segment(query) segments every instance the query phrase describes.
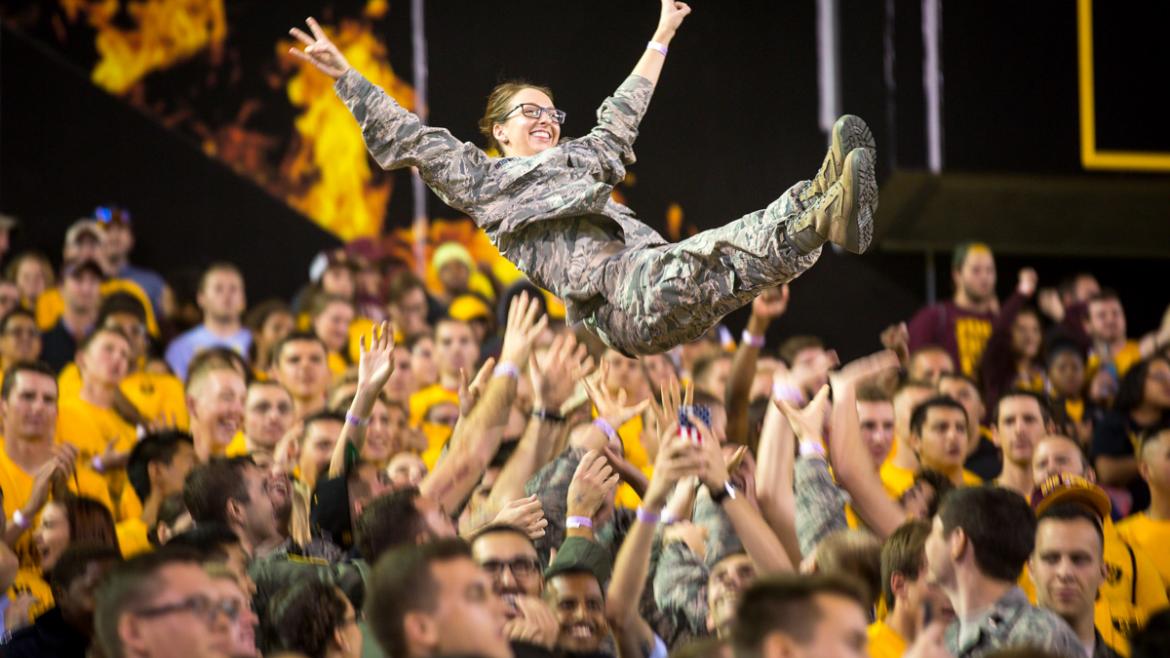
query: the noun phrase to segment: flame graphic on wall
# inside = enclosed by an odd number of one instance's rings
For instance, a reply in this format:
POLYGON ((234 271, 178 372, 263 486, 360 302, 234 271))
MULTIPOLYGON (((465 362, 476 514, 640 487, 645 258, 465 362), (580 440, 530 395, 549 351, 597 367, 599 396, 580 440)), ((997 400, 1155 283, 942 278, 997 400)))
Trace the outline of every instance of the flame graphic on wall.
MULTIPOLYGON (((348 110, 333 93, 331 80, 305 63, 300 65, 288 84, 288 98, 293 105, 302 110, 294 124, 297 139, 291 158, 284 164, 283 173, 295 189, 288 202, 345 241, 379 235, 392 188, 392 181, 375 182, 363 140, 348 110)), ((376 39, 369 22, 344 19, 336 29, 326 26, 325 30, 353 67, 375 84, 381 87, 406 109, 414 109, 414 89, 397 77, 389 64, 385 47, 376 39)), ((283 42, 277 48, 283 54, 292 42, 283 42)))
POLYGON ((222 46, 227 33, 224 0, 142 0, 126 2, 125 9, 133 28, 123 28, 113 24, 120 7, 118 0, 60 0, 67 19, 75 21, 82 17, 97 31, 95 45, 100 58, 92 72, 92 82, 112 93, 123 94, 150 72, 166 68, 208 48, 215 50, 222 46))

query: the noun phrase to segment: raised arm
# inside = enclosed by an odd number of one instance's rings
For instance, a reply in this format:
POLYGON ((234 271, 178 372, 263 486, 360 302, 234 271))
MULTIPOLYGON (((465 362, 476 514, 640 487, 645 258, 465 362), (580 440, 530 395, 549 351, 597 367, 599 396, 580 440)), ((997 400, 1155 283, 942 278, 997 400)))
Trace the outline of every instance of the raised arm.
POLYGON ((676 424, 668 426, 662 436, 662 445, 656 461, 654 473, 642 502, 638 517, 626 536, 616 557, 613 574, 606 594, 606 615, 617 642, 620 658, 648 658, 655 641, 653 632, 649 625, 640 615, 638 609, 649 574, 651 551, 656 525, 656 519, 661 513, 677 481, 684 476, 697 474, 702 463, 702 456, 696 445, 679 436, 676 424))
POLYGON ((786 311, 789 297, 789 289, 787 283, 781 287, 765 291, 752 302, 751 311, 745 331, 745 339, 740 344, 733 359, 725 401, 728 419, 727 436, 729 441, 746 445, 754 450, 758 447, 749 443, 748 409, 751 401, 750 395, 764 338, 771 323, 786 311))
POLYGON ((578 380, 592 373, 593 363, 584 346, 578 344, 572 334, 562 334, 555 338, 550 348, 540 357, 532 356, 529 360, 529 376, 532 381, 534 413, 514 453, 502 469, 492 489, 491 500, 500 504, 523 496, 525 483, 555 456, 554 450, 560 439, 569 429, 565 417, 566 410, 562 408, 572 396, 578 380))
POLYGON ((350 110, 359 124, 368 150, 383 169, 397 169, 409 166, 417 167, 426 184, 449 205, 465 211, 474 204, 477 189, 485 176, 489 161, 487 155, 470 143, 462 142, 445 129, 425 126, 417 115, 401 107, 383 90, 372 83, 351 67, 343 55, 312 17, 306 21, 312 35, 293 27, 289 33, 304 45, 304 50, 293 47, 288 51, 291 55, 312 65, 335 80, 335 91, 350 110))
POLYGON ((363 446, 366 428, 375 403, 394 370, 392 354, 394 348, 393 333, 388 323, 384 322, 372 330, 369 336, 361 336, 359 342, 360 347, 357 390, 346 417, 340 438, 335 445, 329 468, 329 478, 336 478, 345 474, 345 455, 348 444, 352 444, 360 455, 363 446))
POLYGON ((757 494, 762 514, 784 546, 793 564, 799 564, 802 558, 796 528, 796 503, 794 492, 795 435, 776 404, 771 404, 766 411, 761 431, 757 454, 757 494))
POLYGON ((828 409, 829 388, 826 384, 803 410, 797 410, 783 400, 776 404, 783 412, 800 444, 801 457, 795 463, 795 516, 796 530, 802 555, 810 555, 822 539, 833 532, 848 527, 845 512, 846 497, 833 480, 826 461, 823 439, 824 422, 828 409))
MULTIPOLYGON (((722 500, 721 507, 730 520, 748 555, 761 573, 790 572, 795 569, 783 546, 744 492, 736 490, 734 497, 730 494, 722 500)), ((700 443, 705 459, 705 466, 701 479, 713 496, 725 491, 729 485, 730 477, 719 443, 711 436, 710 429, 702 420, 691 418, 692 423, 700 430, 700 443)))
POLYGON ((527 362, 532 345, 547 326, 548 318, 539 314, 539 306, 524 293, 512 299, 499 364, 480 401, 461 425, 460 430, 467 438, 465 446, 452 437, 455 447, 420 484, 420 491, 445 504, 447 509, 453 509, 469 495, 497 450, 512 402, 515 398, 520 369, 527 362))
MULTIPOLYGON (((664 47, 668 46, 685 18, 690 14, 691 8, 686 3, 669 0, 661 0, 661 7, 659 23, 653 35, 652 42, 664 47)), ((657 84, 665 59, 666 54, 648 46, 631 73, 646 79, 653 85, 657 84)))
POLYGON ((852 505, 859 516, 878 537, 884 539, 906 520, 905 512, 885 491, 869 452, 862 442, 856 406, 856 389, 858 382, 887 370, 898 366, 898 358, 893 352, 886 350, 850 363, 830 377, 834 401, 830 415, 830 456, 836 477, 852 498, 852 505))
POLYGON ((661 0, 660 18, 651 42, 642 54, 630 75, 612 96, 606 99, 597 111, 598 125, 586 136, 572 142, 585 146, 592 155, 599 156, 608 182, 615 185, 626 175, 623 165, 632 164, 635 160, 632 147, 637 135, 638 127, 645 113, 665 62, 667 46, 672 40, 683 19, 692 11, 685 3, 661 0))

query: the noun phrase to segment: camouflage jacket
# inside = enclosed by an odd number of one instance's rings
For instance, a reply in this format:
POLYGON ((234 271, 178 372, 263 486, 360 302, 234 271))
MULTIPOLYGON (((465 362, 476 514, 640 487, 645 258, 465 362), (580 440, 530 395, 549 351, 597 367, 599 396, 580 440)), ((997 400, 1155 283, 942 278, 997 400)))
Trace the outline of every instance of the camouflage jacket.
POLYGON ((1067 623, 1051 611, 1032 606, 1024 592, 1015 586, 974 621, 961 627, 958 621, 951 623, 946 632, 947 649, 957 658, 979 658, 1001 648, 1028 647, 1050 652, 1064 658, 1085 658, 1085 649, 1067 623))
POLYGON ((588 313, 576 306, 596 301, 598 283, 591 276, 564 276, 565 272, 586 274, 596 259, 615 241, 630 247, 667 244, 659 234, 636 219, 630 210, 609 198, 613 187, 625 178, 625 166, 634 163, 633 142, 655 86, 648 79, 632 74, 597 110, 598 125, 583 137, 563 140, 556 146, 529 157, 491 158, 471 142, 461 142, 445 129, 425 126, 417 116, 399 106, 388 94, 351 69, 335 82, 335 91, 359 123, 368 151, 384 170, 416 166, 424 182, 448 205, 468 214, 506 257, 538 285, 553 290, 567 302, 570 322, 578 320, 588 313), (548 250, 569 260, 553 264, 548 250))
POLYGON ((836 485, 824 459, 812 457, 800 457, 795 463, 795 493, 796 529, 802 555, 809 556, 823 538, 834 532, 848 527, 845 512, 847 494, 836 485))

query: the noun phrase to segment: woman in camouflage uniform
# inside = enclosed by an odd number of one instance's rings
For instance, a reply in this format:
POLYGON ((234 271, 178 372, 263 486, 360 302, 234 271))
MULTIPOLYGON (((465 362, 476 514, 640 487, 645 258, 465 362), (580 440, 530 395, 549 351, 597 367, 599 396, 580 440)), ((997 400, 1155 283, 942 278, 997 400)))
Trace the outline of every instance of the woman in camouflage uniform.
POLYGON ((560 141, 564 113, 554 107, 549 90, 520 83, 502 84, 491 94, 481 130, 504 157, 494 159, 472 143, 461 142, 445 129, 429 127, 354 70, 313 19, 307 20, 312 36, 296 28, 290 31, 306 48, 289 51, 335 79, 335 90, 359 122, 369 152, 385 170, 415 166, 425 182, 445 203, 470 215, 505 256, 535 283, 565 300, 569 322, 581 321, 609 345, 629 355, 658 353, 700 337, 726 314, 751 301, 759 292, 794 279, 815 262, 826 240, 859 254, 868 246, 877 199, 872 135, 860 118, 845 116, 834 125, 831 148, 814 180, 798 182, 766 208, 673 245, 611 198, 611 189, 625 177, 625 167, 635 161, 632 145, 666 57, 667 45, 691 9, 684 3, 662 0, 660 19, 655 35, 629 77, 598 109, 598 125, 584 137, 560 141))

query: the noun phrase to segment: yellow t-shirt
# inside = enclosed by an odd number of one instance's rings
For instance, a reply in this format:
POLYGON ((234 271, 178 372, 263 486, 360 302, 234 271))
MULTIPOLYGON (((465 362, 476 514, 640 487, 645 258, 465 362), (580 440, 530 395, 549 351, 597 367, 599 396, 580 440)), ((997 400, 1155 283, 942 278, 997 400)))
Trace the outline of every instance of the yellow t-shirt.
POLYGON ((30 567, 20 566, 15 579, 7 594, 10 601, 15 599, 18 595, 27 593, 33 597, 34 601, 29 610, 29 620, 34 621, 41 615, 55 606, 54 600, 51 589, 43 577, 40 568, 35 566, 30 567))
POLYGON ((902 494, 913 486, 913 482, 915 474, 912 470, 900 467, 896 465, 889 459, 882 465, 879 471, 879 476, 888 495, 894 500, 899 499, 902 494))
MULTIPOLYGON (((1116 353, 1113 358, 1113 363, 1116 369, 1118 378, 1122 378, 1131 367, 1142 359, 1139 341, 1128 340, 1123 348, 1116 353)), ((1102 365, 1102 360, 1098 354, 1090 354, 1086 364, 1085 375, 1087 383, 1091 382, 1102 365)))
POLYGON ((907 648, 907 643, 897 632, 884 621, 878 621, 868 626, 868 655, 872 658, 901 658, 907 648))
POLYGON ((1155 565, 1162 580, 1164 588, 1170 593, 1170 521, 1163 521, 1151 519, 1146 511, 1132 516, 1124 520, 1116 526, 1118 534, 1132 546, 1139 548, 1148 556, 1155 565))
MULTIPOLYGON (((159 337, 159 329, 154 309, 149 298, 140 286, 130 279, 111 279, 101 283, 100 292, 103 298, 113 293, 122 292, 132 295, 142 304, 145 311, 146 327, 151 336, 159 337)), ((36 320, 42 331, 47 331, 55 325, 64 311, 64 301, 59 286, 45 291, 38 297, 35 310, 36 320)))
POLYGON ((250 453, 245 435, 241 430, 236 433, 225 449, 225 456, 229 458, 243 456, 250 453))
MULTIPOLYGON (((1111 520, 1106 519, 1103 527, 1104 541, 1104 560, 1107 576, 1100 589, 1095 609, 1095 626, 1109 646, 1122 656, 1129 656, 1128 635, 1142 627, 1150 615, 1168 606, 1167 594, 1156 566, 1143 550, 1126 543, 1111 520)), ((1037 600, 1036 589, 1029 572, 1026 568, 1018 583, 1034 604, 1037 600)))
MULTIPOLYGON (((139 371, 126 376, 119 387, 122 393, 134 406, 147 422, 159 421, 169 426, 173 424, 175 428, 184 431, 189 431, 189 419, 183 382, 173 375, 139 371)), ((79 369, 75 363, 69 363, 62 370, 58 377, 58 394, 60 399, 79 398, 82 385, 79 369)))
MULTIPOLYGON (((78 465, 89 468, 94 457, 102 455, 112 441, 116 452, 128 453, 138 441, 136 428, 125 422, 114 410, 99 407, 79 398, 63 399, 59 402, 56 438, 57 443, 70 443, 79 450, 78 465)), ((107 470, 104 474, 112 500, 117 504, 125 491, 130 489, 125 469, 107 470)), ((121 508, 115 505, 115 519, 120 520, 124 519, 121 508)))
MULTIPOLYGON (((635 416, 617 429, 619 436, 622 441, 625 459, 633 466, 642 471, 647 478, 653 477, 653 466, 649 460, 648 454, 641 441, 641 437, 644 430, 641 416, 635 416)), ((619 507, 633 509, 638 507, 641 500, 633 488, 623 482, 619 487, 615 496, 615 504, 619 507)), ((593 414, 596 418, 596 409, 593 414)))
MULTIPOLYGON (((24 508, 32 495, 35 474, 28 474, 9 458, 0 438, 0 488, 3 492, 3 510, 6 518, 11 519, 15 512, 24 508)), ((67 479, 68 488, 75 493, 95 499, 107 507, 113 515, 115 510, 105 479, 87 467, 80 467, 75 470, 76 477, 67 479)), ((23 533, 13 549, 22 567, 35 568, 39 573, 39 558, 36 553, 31 530, 23 533)), ((36 519, 29 519, 30 529, 35 528, 39 518, 39 511, 36 519)))
POLYGON ((409 399, 410 425, 414 427, 421 427, 424 417, 431 407, 437 404, 448 402, 459 405, 458 392, 444 388, 439 384, 434 384, 413 393, 409 399))
POLYGON ((327 358, 327 363, 332 379, 336 380, 341 377, 345 373, 349 366, 344 357, 338 353, 334 352, 329 352, 327 358))
POLYGON ((152 551, 153 547, 150 543, 147 535, 148 528, 141 518, 130 518, 116 524, 116 531, 120 549, 123 557, 127 559, 136 555, 152 551))
MULTIPOLYGON (((894 465, 891 461, 887 460, 880 469, 879 475, 886 490, 893 500, 897 500, 908 490, 913 486, 915 471, 894 465)), ((964 468, 961 474, 963 486, 977 486, 983 483, 982 478, 964 468)))

